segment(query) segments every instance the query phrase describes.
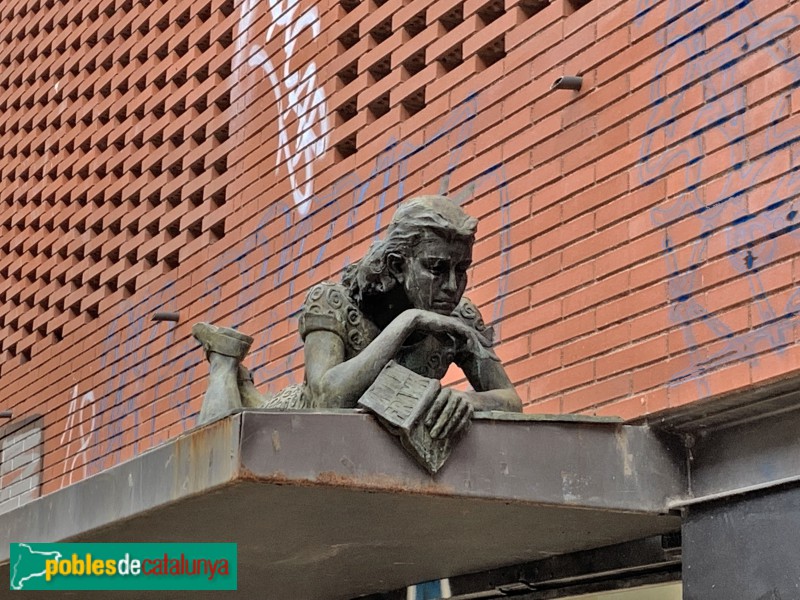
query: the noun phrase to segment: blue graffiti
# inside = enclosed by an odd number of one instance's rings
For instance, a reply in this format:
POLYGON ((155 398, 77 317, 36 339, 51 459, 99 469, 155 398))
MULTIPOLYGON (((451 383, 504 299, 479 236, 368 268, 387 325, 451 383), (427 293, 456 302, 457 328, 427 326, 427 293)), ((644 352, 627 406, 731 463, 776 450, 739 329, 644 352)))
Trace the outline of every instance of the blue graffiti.
MULTIPOLYGON (((779 350, 791 342, 792 321, 800 308, 800 292, 795 292, 781 308, 768 295, 762 272, 778 257, 779 245, 789 237, 797 238, 798 218, 792 202, 800 187, 800 169, 792 159, 774 182, 768 184, 769 196, 761 209, 750 210, 748 192, 769 178, 800 138, 800 128, 791 121, 787 94, 767 101, 774 104, 766 129, 756 134, 748 132, 748 113, 753 110, 747 97, 745 63, 757 52, 767 53, 776 70, 785 71, 790 81, 789 91, 800 83, 800 62, 791 54, 784 35, 798 26, 799 18, 786 14, 759 19, 750 0, 670 0, 663 28, 655 34, 664 47, 657 60, 651 91, 651 108, 641 148, 640 182, 647 186, 668 175, 683 172, 683 192, 651 210, 652 223, 666 229, 665 256, 669 277, 670 318, 681 330, 692 359, 689 367, 673 374, 672 382, 695 378, 702 396, 711 394, 704 375, 724 364, 756 355, 766 350, 779 350), (709 245, 714 236, 724 236, 727 258, 735 273, 745 276, 754 307, 750 331, 738 332, 705 305, 701 268, 708 261, 709 245), (715 180, 714 164, 706 159, 713 150, 706 147, 707 133, 719 136, 729 169, 721 180, 715 180), (700 232, 696 239, 687 243, 673 240, 673 224, 693 220, 700 232), (691 93, 702 92, 701 107, 688 115, 684 114, 691 93), (709 333, 719 343, 712 352, 701 350, 703 334, 709 333), (711 26, 717 26, 716 43, 709 48, 711 26)), ((635 27, 643 27, 657 3, 652 0, 639 0, 635 27)))
MULTIPOLYGON (((143 298, 136 303, 128 301, 122 303, 115 318, 109 324, 100 357, 100 372, 109 367, 109 377, 98 391, 97 420, 95 433, 96 441, 89 449, 88 473, 93 474, 108 466, 107 461, 113 464, 119 462, 124 444, 125 420, 129 415, 133 422, 134 454, 139 452, 139 440, 147 435, 147 426, 154 435, 156 409, 153 403, 142 402, 142 397, 149 392, 143 388, 148 369, 155 368, 149 350, 156 337, 164 333, 149 320, 153 313, 162 310, 175 310, 174 283, 169 282, 154 293, 142 294, 143 298), (144 416, 149 412, 150 418, 144 416)), ((174 340, 174 331, 168 331, 165 348, 156 370, 154 398, 158 398, 158 389, 163 383, 168 371, 161 366, 176 360, 174 340)), ((189 425, 189 416, 170 395, 171 408, 176 408, 184 426, 189 425)))
MULTIPOLYGON (((202 286, 200 300, 205 299, 209 307, 202 319, 237 327, 247 322, 250 329, 256 316, 255 304, 265 289, 274 289, 286 281, 290 298, 294 297, 294 279, 302 269, 301 260, 308 258, 307 240, 319 223, 325 226, 322 243, 312 252, 311 273, 327 259, 329 242, 338 234, 354 225, 358 210, 372 194, 379 193, 373 236, 379 235, 385 209, 403 198, 408 176, 408 162, 436 144, 444 144, 449 152, 447 168, 439 183, 439 193, 450 193, 450 181, 460 164, 463 151, 472 133, 478 112, 478 96, 473 94, 450 112, 442 126, 421 145, 391 138, 377 158, 366 179, 352 172, 333 183, 327 192, 312 197, 310 213, 299 220, 290 200, 278 200, 265 209, 255 229, 240 242, 230 247, 214 260, 202 286), (234 312, 228 315, 218 315, 218 308, 223 298, 223 287, 234 279, 237 292, 234 312), (271 240, 266 230, 276 219, 282 221, 281 232, 271 240)), ((183 429, 193 426, 196 414, 189 413, 190 385, 203 358, 192 339, 176 344, 174 329, 165 330, 150 322, 151 313, 161 310, 175 310, 175 284, 171 282, 154 292, 142 294, 137 303, 123 303, 107 329, 99 365, 101 370, 110 367, 110 377, 99 394, 98 423, 98 442, 90 450, 89 472, 94 473, 118 461, 123 447, 124 419, 132 414, 135 441, 149 436, 155 444, 156 426, 156 400, 167 396, 170 409, 177 411, 178 422, 183 429), (149 345, 160 335, 166 335, 164 350, 149 356, 149 345), (155 369, 155 386, 143 389, 144 375, 155 369)), ((270 359, 269 348, 278 336, 275 329, 295 317, 302 299, 274 307, 251 333, 257 339, 247 361, 263 387, 283 377, 291 379, 294 367, 300 363, 301 344, 298 336, 296 345, 284 358, 270 359)), ((464 203, 483 187, 497 194, 501 221, 499 249, 500 269, 492 315, 498 339, 510 264, 510 204, 504 167, 499 162, 479 174, 453 197, 464 203)))
MULTIPOLYGON (((358 210, 376 190, 378 194, 378 209, 372 235, 378 236, 384 216, 384 209, 403 198, 410 160, 437 144, 446 144, 449 151, 448 166, 440 181, 439 192, 448 194, 450 179, 460 163, 463 150, 473 130, 478 110, 478 96, 472 95, 454 109, 439 129, 421 145, 391 138, 378 156, 370 173, 363 179, 354 171, 334 182, 327 192, 313 196, 309 214, 295 224, 292 219, 297 215, 288 201, 277 201, 266 209, 254 231, 243 240, 241 249, 233 248, 219 256, 206 283, 205 291, 214 306, 221 297, 225 273, 229 273, 233 263, 240 279, 235 313, 225 318, 228 324, 236 327, 253 318, 254 303, 263 289, 272 289, 288 281, 288 296, 294 296, 293 279, 301 268, 300 260, 306 251, 305 243, 317 223, 327 223, 323 241, 311 259, 311 273, 324 261, 329 242, 338 234, 337 225, 349 228, 355 224, 358 210), (281 251, 268 254, 266 227, 277 218, 283 219, 283 228, 274 247, 281 251)), ((271 310, 269 316, 253 334, 256 340, 248 362, 254 371, 259 385, 284 378, 295 384, 294 375, 301 358, 301 344, 298 338, 294 347, 285 357, 270 360, 269 349, 274 340, 273 331, 276 324, 295 317, 300 307, 299 302, 282 304, 271 310)), ((456 196, 463 202, 488 183, 497 190, 502 221, 500 248, 501 265, 496 300, 492 308, 492 322, 500 323, 509 270, 510 228, 510 203, 503 164, 496 164, 482 172, 456 196)), ((213 308, 207 318, 211 321, 215 315, 213 308)))

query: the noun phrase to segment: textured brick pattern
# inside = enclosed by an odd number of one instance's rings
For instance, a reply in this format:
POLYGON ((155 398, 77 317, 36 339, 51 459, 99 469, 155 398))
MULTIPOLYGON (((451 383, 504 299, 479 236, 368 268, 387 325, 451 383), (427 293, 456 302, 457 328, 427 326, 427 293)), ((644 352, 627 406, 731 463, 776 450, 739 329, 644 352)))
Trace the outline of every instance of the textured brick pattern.
POLYGON ((340 52, 330 65, 335 72, 336 91, 330 100, 336 124, 332 141, 340 157, 351 156, 366 140, 368 130, 363 127, 393 110, 395 119, 403 120, 425 108, 426 102, 433 101, 449 91, 436 83, 437 79, 463 65, 465 61, 481 68, 491 65, 505 56, 505 33, 546 6, 546 2, 537 1, 524 6, 512 5, 506 7, 502 0, 486 2, 455 2, 451 0, 402 2, 398 0, 373 1, 359 3, 341 2, 332 9, 337 20, 328 36, 340 52))
POLYGON ((216 183, 227 168, 226 152, 220 150, 228 136, 226 120, 218 119, 230 102, 229 95, 216 84, 230 73, 230 59, 224 60, 224 49, 231 44, 233 21, 225 19, 233 10, 232 2, 137 2, 129 1, 47 2, 6 2, 0 12, 1 47, 0 104, 2 237, 0 252, 0 327, 4 362, 30 360, 34 353, 97 317, 106 296, 120 289, 128 296, 168 269, 175 268, 192 248, 224 233, 225 188, 216 183))
MULTIPOLYGON (((800 4, 729 0, 463 0, 271 0, 114 3, 95 0, 68 3, 12 2, 2 7, 1 198, 0 278, 2 345, 0 408, 42 423, 41 491, 49 492, 133 456, 193 426, 208 368, 190 333, 191 323, 200 319, 240 327, 256 337, 248 361, 261 388, 276 391, 302 378, 302 353, 294 316, 311 284, 338 277, 343 266, 358 258, 387 224, 399 199, 423 192, 447 192, 481 221, 468 293, 499 332, 499 352, 529 411, 614 414, 633 419, 800 372, 798 188, 800 124, 800 4), (581 92, 549 90, 556 77, 577 74, 584 77, 581 92), (149 318, 158 310, 179 311, 180 323, 154 323, 149 318)), ((462 385, 460 373, 452 372, 447 381, 462 385)))

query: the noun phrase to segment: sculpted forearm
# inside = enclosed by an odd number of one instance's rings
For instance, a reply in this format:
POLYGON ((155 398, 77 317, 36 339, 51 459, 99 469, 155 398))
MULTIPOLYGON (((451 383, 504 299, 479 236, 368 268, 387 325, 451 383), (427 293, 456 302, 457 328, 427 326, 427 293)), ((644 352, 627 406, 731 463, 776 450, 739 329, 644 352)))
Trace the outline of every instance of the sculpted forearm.
POLYGON ((470 401, 476 411, 491 411, 522 412, 522 402, 515 390, 511 389, 497 389, 480 392, 468 392, 470 401))
POLYGON ((314 406, 322 408, 352 408, 386 365, 398 352, 403 342, 414 329, 415 321, 415 311, 406 311, 388 325, 366 348, 353 358, 331 366, 317 376, 313 376, 307 373, 309 389, 314 406))
POLYGON ((463 365, 465 373, 475 391, 468 392, 470 401, 476 411, 487 411, 491 410, 513 412, 522 412, 522 402, 501 363, 497 360, 489 360, 478 358, 463 365))

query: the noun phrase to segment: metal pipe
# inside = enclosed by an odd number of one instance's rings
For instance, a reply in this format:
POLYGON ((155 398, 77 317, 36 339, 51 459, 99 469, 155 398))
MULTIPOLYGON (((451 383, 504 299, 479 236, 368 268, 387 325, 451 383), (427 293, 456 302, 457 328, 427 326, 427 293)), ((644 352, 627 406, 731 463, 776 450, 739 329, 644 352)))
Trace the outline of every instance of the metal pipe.
POLYGON ((582 77, 578 76, 562 76, 555 80, 551 87, 551 90, 560 89, 565 89, 579 91, 582 86, 582 77))
POLYGON ((0 418, 5 419, 11 419, 13 415, 12 411, 0 411, 0 418))
POLYGON ((158 312, 153 315, 152 320, 155 321, 166 321, 179 322, 179 312, 158 312))

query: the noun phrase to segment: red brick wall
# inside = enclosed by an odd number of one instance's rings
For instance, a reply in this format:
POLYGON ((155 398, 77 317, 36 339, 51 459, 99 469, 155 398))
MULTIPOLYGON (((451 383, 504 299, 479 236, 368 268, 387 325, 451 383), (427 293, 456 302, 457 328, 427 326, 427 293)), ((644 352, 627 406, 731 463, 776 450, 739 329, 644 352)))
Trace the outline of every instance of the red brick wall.
POLYGON ((0 178, 0 330, 0 409, 15 412, 2 437, 41 429, 41 493, 47 493, 138 454, 194 425, 207 372, 202 354, 189 334, 192 323, 201 319, 239 327, 257 338, 249 358, 260 388, 274 390, 302 379, 302 352, 294 317, 310 284, 338 276, 386 225, 398 200, 424 192, 447 192, 481 221, 468 293, 499 331, 498 351, 529 410, 640 417, 799 372, 798 343, 798 138, 800 134, 799 3, 734 0, 592 0, 578 9, 568 0, 326 2, 189 0, 182 2, 17 0, 0 8, 0 178), (581 92, 549 90, 561 75, 583 75, 581 92), (180 312, 179 324, 149 320, 159 309, 180 312))

